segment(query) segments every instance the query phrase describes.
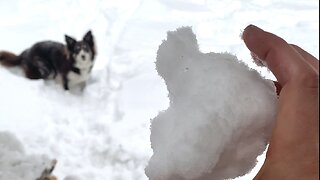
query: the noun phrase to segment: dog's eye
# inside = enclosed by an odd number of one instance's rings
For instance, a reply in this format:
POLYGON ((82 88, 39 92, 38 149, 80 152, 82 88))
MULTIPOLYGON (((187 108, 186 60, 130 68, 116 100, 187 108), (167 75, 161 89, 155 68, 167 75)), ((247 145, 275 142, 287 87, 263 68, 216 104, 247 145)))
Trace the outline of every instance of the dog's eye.
POLYGON ((81 50, 81 47, 79 46, 75 46, 75 51, 77 52, 81 50))
POLYGON ((88 52, 89 50, 89 46, 86 44, 85 43, 82 47, 84 50, 88 52))

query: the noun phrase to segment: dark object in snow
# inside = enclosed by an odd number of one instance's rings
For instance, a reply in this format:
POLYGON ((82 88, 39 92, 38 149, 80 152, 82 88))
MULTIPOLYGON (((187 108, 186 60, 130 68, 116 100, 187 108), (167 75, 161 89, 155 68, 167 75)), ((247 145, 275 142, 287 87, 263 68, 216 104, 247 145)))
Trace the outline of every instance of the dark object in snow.
POLYGON ((55 160, 52 160, 50 166, 44 169, 42 172, 41 176, 35 180, 57 180, 57 178, 53 175, 52 174, 53 171, 56 165, 57 161, 58 160, 53 159, 55 160))
POLYGON ((44 41, 36 43, 32 46, 24 51, 19 56, 7 51, 0 51, 0 64, 7 67, 20 66, 23 70, 27 78, 32 79, 55 79, 61 81, 65 90, 69 90, 69 87, 77 84, 84 85, 88 79, 93 66, 96 53, 94 39, 90 30, 84 36, 82 40, 78 41, 73 38, 66 35, 65 36, 66 45, 59 42, 51 41, 44 41))

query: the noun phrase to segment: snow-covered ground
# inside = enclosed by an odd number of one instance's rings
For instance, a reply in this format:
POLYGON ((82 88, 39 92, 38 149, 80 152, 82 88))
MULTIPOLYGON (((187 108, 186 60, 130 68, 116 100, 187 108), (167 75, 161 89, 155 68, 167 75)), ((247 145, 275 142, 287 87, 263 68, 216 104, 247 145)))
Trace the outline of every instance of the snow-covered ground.
MULTIPOLYGON (((251 61, 249 53, 239 36, 245 26, 252 23, 281 36, 291 43, 299 45, 318 58, 319 54, 319 2, 315 0, 302 1, 296 0, 223 0, 119 0, 115 1, 99 0, 86 1, 78 0, 14 0, 8 1, 0 0, 0 50, 9 50, 17 54, 37 41, 48 39, 63 42, 64 33, 79 39, 90 28, 93 32, 97 45, 98 54, 90 82, 84 92, 64 92, 61 86, 40 80, 34 81, 28 80, 0 66, 0 180, 16 180, 34 178, 42 171, 42 162, 49 163, 49 159, 57 159, 58 163, 54 172, 60 180, 147 180, 143 170, 152 154, 150 143, 150 119, 156 116, 159 111, 167 108, 168 104, 167 92, 164 82, 157 74, 154 64, 158 47, 166 36, 166 32, 182 26, 192 26, 197 36, 201 52, 230 52, 269 78, 273 78, 270 72, 262 68, 257 68, 251 61)), ((252 173, 239 179, 251 179, 257 171, 258 166, 252 173)))

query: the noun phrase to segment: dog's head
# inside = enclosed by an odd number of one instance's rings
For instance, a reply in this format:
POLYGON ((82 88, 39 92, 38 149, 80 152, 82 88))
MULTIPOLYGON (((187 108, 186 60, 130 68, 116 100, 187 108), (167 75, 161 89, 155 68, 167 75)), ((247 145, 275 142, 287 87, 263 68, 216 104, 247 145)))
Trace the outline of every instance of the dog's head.
POLYGON ((94 39, 92 34, 91 31, 88 31, 84 36, 82 40, 80 41, 78 41, 71 37, 67 35, 65 35, 65 39, 67 47, 68 50, 70 55, 74 60, 75 66, 79 68, 84 68, 92 66, 96 54, 95 49, 94 39))

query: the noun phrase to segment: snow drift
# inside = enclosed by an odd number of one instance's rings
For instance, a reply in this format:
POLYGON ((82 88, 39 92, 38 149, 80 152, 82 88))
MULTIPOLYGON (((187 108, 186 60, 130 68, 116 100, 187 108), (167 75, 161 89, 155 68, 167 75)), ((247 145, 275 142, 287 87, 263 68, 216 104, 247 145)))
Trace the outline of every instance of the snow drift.
POLYGON ((221 179, 234 178, 248 173, 256 164, 256 157, 264 151, 268 142, 275 117, 277 104, 277 97, 273 83, 261 77, 258 72, 249 68, 234 56, 228 53, 211 53, 205 54, 200 52, 195 35, 189 27, 183 27, 167 34, 167 39, 160 45, 157 55, 156 67, 159 74, 165 81, 169 93, 170 107, 165 111, 160 113, 151 121, 151 143, 153 154, 146 169, 146 174, 151 180, 208 179, 221 179))
POLYGON ((40 176, 42 170, 45 168, 49 161, 48 157, 44 155, 32 155, 26 154, 23 146, 19 140, 12 134, 8 132, 0 132, 0 179, 13 180, 33 180, 40 176))

